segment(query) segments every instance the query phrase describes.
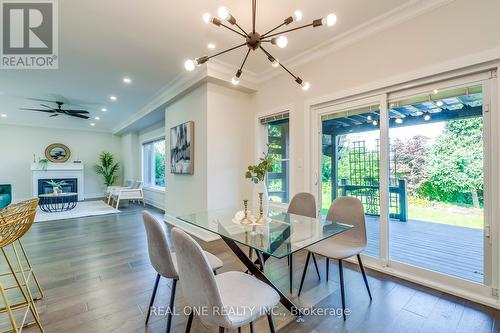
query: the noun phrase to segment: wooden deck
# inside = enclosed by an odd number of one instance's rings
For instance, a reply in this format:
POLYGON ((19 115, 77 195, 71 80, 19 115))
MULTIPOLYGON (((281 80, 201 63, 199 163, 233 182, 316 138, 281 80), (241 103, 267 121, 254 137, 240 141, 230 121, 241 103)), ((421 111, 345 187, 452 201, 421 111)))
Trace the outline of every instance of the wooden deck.
MULTIPOLYGON (((389 225, 390 241, 390 253, 392 260, 397 261, 479 283, 483 283, 483 230, 414 220, 403 222, 396 220, 391 220, 389 225)), ((374 216, 367 216, 366 222, 367 224, 368 246, 364 254, 375 256, 379 256, 379 241, 380 237, 379 218, 374 216)))

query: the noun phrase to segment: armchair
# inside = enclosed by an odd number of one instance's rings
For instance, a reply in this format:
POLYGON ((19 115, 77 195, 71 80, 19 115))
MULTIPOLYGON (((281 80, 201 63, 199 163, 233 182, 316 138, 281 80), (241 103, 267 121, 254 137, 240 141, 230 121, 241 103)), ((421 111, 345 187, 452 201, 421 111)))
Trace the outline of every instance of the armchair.
POLYGON ((143 206, 145 207, 145 204, 143 190, 143 182, 141 181, 136 181, 134 186, 130 188, 125 188, 119 189, 115 191, 111 194, 111 197, 114 202, 116 202, 116 207, 114 208, 118 209, 120 201, 121 200, 135 200, 142 201, 143 206))

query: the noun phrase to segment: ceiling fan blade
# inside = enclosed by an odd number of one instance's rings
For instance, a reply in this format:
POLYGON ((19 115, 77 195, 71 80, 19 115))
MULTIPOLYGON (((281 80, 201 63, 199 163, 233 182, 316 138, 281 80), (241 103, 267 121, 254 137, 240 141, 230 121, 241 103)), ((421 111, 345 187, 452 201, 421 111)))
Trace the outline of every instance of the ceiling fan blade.
POLYGON ((54 109, 54 107, 50 107, 50 106, 43 104, 39 104, 42 106, 50 109, 54 109))
POLYGON ((53 110, 38 109, 24 108, 20 108, 20 110, 23 110, 36 111, 50 113, 54 113, 57 111, 53 110))
POLYGON ((64 112, 71 113, 87 114, 89 114, 89 112, 84 110, 63 110, 64 112))
POLYGON ((84 119, 89 119, 89 117, 87 116, 82 115, 78 114, 66 114, 69 116, 76 117, 84 119))
POLYGON ((26 99, 40 102, 57 103, 55 102, 57 101, 44 99, 33 98, 28 98, 26 99))
POLYGON ((51 115, 48 117, 55 117, 60 115, 56 113, 56 114, 51 115))

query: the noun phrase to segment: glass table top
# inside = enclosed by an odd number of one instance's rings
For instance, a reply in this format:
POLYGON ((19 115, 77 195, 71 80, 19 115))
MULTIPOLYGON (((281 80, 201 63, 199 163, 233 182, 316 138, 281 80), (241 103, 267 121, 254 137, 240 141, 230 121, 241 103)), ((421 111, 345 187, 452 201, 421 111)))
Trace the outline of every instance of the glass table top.
POLYGON ((340 221, 328 221, 323 218, 313 218, 276 211, 270 210, 269 214, 270 222, 264 225, 242 225, 234 220, 237 209, 229 210, 208 211, 190 214, 176 217, 177 219, 232 240, 243 245, 248 246, 271 256, 278 258, 284 258, 295 252, 328 238, 349 230, 354 226, 345 224, 340 221))

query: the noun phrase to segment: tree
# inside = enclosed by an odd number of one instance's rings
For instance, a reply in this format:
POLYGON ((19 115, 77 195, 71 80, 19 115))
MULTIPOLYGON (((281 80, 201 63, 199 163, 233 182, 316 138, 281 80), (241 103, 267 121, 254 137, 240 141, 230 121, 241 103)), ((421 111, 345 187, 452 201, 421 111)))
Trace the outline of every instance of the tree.
POLYGON ((429 195, 441 200, 447 200, 456 198, 458 194, 467 192, 471 194, 472 200, 474 207, 479 207, 479 194, 483 189, 483 141, 482 134, 483 124, 481 116, 467 119, 453 120, 446 123, 444 131, 436 140, 435 144, 430 148, 428 153, 429 157, 426 164, 427 171, 429 175, 429 180, 423 187, 423 191, 429 195))
POLYGON ((406 141, 395 138, 391 143, 391 151, 393 155, 393 160, 395 160, 396 172, 396 176, 399 180, 401 178, 407 180, 407 187, 409 194, 414 196, 427 178, 427 172, 425 167, 425 163, 427 158, 427 151, 426 146, 429 141, 428 137, 421 135, 416 135, 406 141))

